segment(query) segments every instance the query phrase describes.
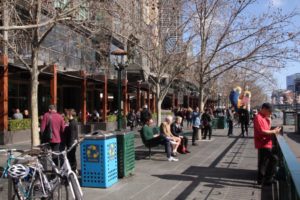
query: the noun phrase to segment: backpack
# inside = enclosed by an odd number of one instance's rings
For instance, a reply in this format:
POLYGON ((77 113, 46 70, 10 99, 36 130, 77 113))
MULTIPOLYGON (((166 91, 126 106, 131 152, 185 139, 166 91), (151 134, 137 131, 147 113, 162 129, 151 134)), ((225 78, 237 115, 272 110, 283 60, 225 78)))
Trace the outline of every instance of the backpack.
POLYGON ((42 135, 41 142, 42 143, 49 143, 51 141, 52 137, 52 118, 51 114, 50 114, 45 128, 41 135, 42 135))

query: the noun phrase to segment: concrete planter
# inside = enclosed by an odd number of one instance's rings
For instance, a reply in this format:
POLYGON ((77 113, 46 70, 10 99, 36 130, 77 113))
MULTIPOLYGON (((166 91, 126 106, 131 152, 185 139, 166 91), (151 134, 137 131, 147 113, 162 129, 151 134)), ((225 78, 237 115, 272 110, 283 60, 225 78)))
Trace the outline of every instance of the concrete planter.
POLYGON ((0 145, 13 144, 19 143, 21 142, 30 141, 31 139, 31 130, 29 129, 25 130, 15 131, 9 131, 0 133, 0 145))

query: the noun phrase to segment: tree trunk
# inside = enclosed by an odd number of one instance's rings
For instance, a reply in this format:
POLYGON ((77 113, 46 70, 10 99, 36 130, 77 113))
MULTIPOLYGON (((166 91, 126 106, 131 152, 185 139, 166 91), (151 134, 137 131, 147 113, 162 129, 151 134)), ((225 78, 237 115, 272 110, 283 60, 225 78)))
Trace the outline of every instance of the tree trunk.
POLYGON ((38 66, 38 49, 33 49, 32 52, 32 63, 31 82, 31 118, 32 116, 31 126, 32 146, 35 146, 40 144, 39 134, 38 113, 38 83, 39 85, 38 78, 39 73, 38 66))
POLYGON ((163 101, 161 97, 161 91, 159 83, 156 83, 156 89, 157 99, 156 97, 157 101, 156 105, 157 107, 157 118, 156 122, 158 126, 160 125, 161 121, 161 109, 162 101, 163 101))
POLYGON ((204 95, 203 97, 204 93, 203 95, 204 91, 203 87, 202 85, 199 89, 199 108, 201 112, 204 112, 204 106, 205 104, 204 99, 204 95))
POLYGON ((157 103, 157 126, 159 126, 160 125, 162 121, 162 116, 161 115, 162 111, 161 113, 162 109, 161 111, 162 100, 158 100, 157 103))

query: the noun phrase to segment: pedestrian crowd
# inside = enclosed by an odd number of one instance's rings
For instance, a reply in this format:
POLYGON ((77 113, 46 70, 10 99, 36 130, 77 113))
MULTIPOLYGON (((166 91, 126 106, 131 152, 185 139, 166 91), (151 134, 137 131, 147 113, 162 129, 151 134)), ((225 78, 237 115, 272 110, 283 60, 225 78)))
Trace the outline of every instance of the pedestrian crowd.
MULTIPOLYGON (((71 147, 74 142, 78 139, 78 127, 76 117, 76 113, 74 109, 65 109, 65 113, 63 115, 58 113, 55 105, 50 105, 48 111, 42 116, 40 126, 40 135, 41 143, 49 143, 50 147, 52 151, 58 152, 62 151, 71 147)), ((70 151, 68 152, 67 157, 70 163, 71 167, 74 172, 77 172, 76 148, 76 147, 75 147, 70 151)), ((54 158, 54 162, 58 165, 58 158, 54 158)))
MULTIPOLYGON (((189 149, 189 143, 188 139, 184 133, 183 122, 186 119, 186 128, 192 131, 192 145, 197 145, 200 129, 203 134, 201 139, 207 140, 211 140, 212 136, 212 120, 216 117, 215 112, 208 108, 202 113, 197 106, 194 110, 190 108, 184 109, 178 109, 174 111, 175 120, 173 120, 173 115, 167 115, 162 123, 158 127, 154 127, 153 122, 152 114, 149 110, 147 105, 144 105, 142 109, 135 112, 132 108, 127 116, 127 125, 132 131, 137 124, 142 126, 141 132, 147 143, 153 145, 160 144, 165 146, 168 161, 178 161, 177 155, 191 153, 189 149)), ((277 127, 271 130, 271 124, 272 106, 268 103, 264 103, 259 112, 253 112, 253 115, 243 106, 237 111, 232 107, 218 113, 225 115, 228 125, 228 136, 233 136, 234 119, 238 118, 241 128, 241 137, 249 136, 248 127, 251 119, 253 121, 255 146, 258 150, 258 167, 257 184, 273 184, 278 159, 272 150, 273 145, 272 141, 273 135, 280 134, 281 128, 277 127)), ((66 109, 63 115, 59 114, 54 105, 50 105, 48 110, 41 119, 40 134, 41 143, 49 142, 52 150, 58 152, 71 147, 75 140, 78 139, 78 127, 76 117, 76 113, 74 109, 66 109)), ((76 148, 75 148, 67 154, 72 168, 76 172, 77 161, 76 160, 76 148)), ((26 116, 29 116, 29 112, 25 110, 23 116, 19 109, 15 109, 14 118, 21 119, 26 116)), ((57 164, 58 159, 55 160, 57 164)))

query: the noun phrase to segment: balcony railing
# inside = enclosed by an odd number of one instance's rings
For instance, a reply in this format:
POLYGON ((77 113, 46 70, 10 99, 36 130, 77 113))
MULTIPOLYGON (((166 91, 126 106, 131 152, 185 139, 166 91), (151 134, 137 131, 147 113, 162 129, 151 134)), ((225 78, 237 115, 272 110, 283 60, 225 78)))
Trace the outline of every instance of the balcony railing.
POLYGON ((279 200, 300 200, 300 164, 298 160, 289 146, 286 142, 283 136, 279 135, 277 137, 276 151, 277 150, 279 158, 279 185, 278 192, 279 200))

